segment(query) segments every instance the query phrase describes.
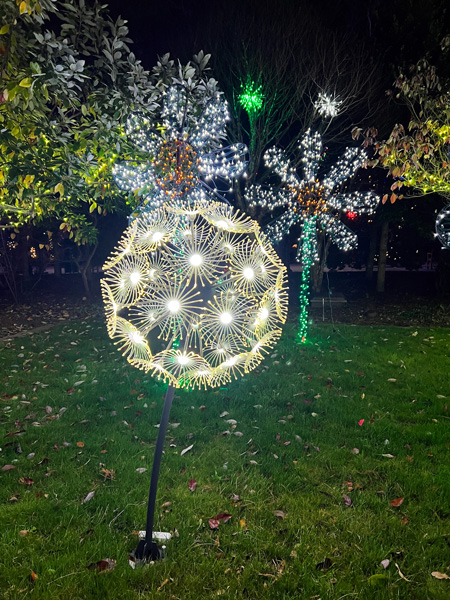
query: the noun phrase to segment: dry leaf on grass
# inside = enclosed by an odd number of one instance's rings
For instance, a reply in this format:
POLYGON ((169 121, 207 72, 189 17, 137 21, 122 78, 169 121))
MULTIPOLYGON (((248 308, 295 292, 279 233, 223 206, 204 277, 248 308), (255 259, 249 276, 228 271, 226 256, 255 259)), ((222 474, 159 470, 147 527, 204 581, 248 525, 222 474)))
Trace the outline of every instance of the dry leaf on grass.
POLYGON ((393 507, 397 507, 401 506, 404 500, 404 498, 399 498, 391 500, 389 504, 393 507))
POLYGON ((192 444, 181 451, 180 456, 182 456, 186 454, 188 452, 193 448, 193 444, 192 444))
POLYGON ((99 572, 103 572, 110 571, 114 570, 114 569, 116 565, 116 560, 107 558, 102 560, 92 563, 86 567, 88 569, 92 571, 99 572))
POLYGON ((434 578, 442 580, 445 579, 450 579, 450 576, 444 573, 439 572, 437 571, 433 571, 431 574, 434 578))

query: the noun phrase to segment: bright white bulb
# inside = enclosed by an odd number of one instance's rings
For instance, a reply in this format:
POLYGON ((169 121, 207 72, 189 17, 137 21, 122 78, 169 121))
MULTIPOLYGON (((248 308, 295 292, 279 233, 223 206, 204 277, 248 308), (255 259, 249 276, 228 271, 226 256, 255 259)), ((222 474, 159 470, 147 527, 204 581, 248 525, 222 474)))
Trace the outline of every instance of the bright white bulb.
POLYGON ((194 254, 189 258, 189 262, 192 266, 196 267, 200 266, 203 262, 203 257, 199 254, 194 254))
POLYGON ((177 300, 172 300, 168 302, 167 307, 170 313, 177 313, 180 309, 180 302, 177 300))
POLYGON ((217 226, 224 229, 228 229, 228 224, 227 222, 223 220, 220 220, 216 222, 216 226, 217 226))
POLYGON ((134 285, 135 285, 139 282, 141 278, 141 274, 137 271, 131 273, 130 278, 131 283, 134 285))
POLYGON ((260 312, 260 318, 263 320, 267 319, 269 315, 269 312, 267 308, 262 308, 260 312))
POLYGON ((177 362, 181 365, 185 365, 189 363, 190 361, 189 357, 185 355, 181 355, 177 357, 177 362))
POLYGON ((248 280, 250 280, 254 278, 254 271, 252 268, 248 267, 243 270, 243 276, 248 280))
POLYGON ((230 324, 233 319, 232 314, 228 312, 225 312, 220 315, 220 322, 225 325, 230 324))
POLYGON ((131 332, 129 335, 130 340, 135 343, 138 344, 142 344, 143 342, 143 337, 137 332, 131 332))
POLYGON ((161 240, 163 237, 163 233, 161 232, 154 232, 152 236, 152 240, 153 242, 157 242, 161 240))

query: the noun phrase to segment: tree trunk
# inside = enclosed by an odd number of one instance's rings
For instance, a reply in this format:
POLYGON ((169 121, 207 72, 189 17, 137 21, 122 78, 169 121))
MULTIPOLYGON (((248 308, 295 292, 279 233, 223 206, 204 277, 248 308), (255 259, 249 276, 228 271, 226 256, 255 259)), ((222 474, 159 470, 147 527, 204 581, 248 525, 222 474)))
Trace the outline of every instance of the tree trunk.
POLYGON ((366 265, 366 279, 369 283, 372 279, 373 275, 374 261, 376 252, 377 240, 377 235, 378 229, 376 224, 372 222, 370 233, 369 248, 366 265))
POLYGON ((377 284, 376 289, 377 293, 385 293, 385 281, 386 265, 388 245, 389 229, 389 221, 384 221, 381 225, 380 241, 379 250, 378 270, 377 277, 377 284))
POLYGON ((20 264, 19 268, 23 274, 23 282, 28 285, 31 279, 29 258, 30 256, 30 251, 29 247, 28 236, 26 232, 23 232, 22 237, 20 241, 20 264))
POLYGON ((80 268, 80 264, 77 263, 82 279, 83 285, 87 296, 89 297, 91 296, 90 275, 90 270, 93 257, 98 247, 98 243, 96 243, 91 249, 87 257, 83 267, 80 268))
POLYGON ((53 248, 54 252, 54 275, 56 278, 60 278, 62 274, 61 267, 62 249, 58 242, 54 238, 53 242, 54 246, 53 248))
POLYGON ((319 261, 315 263, 312 269, 312 289, 314 293, 320 293, 322 287, 324 272, 329 251, 331 244, 331 238, 327 238, 325 244, 319 244, 319 261))

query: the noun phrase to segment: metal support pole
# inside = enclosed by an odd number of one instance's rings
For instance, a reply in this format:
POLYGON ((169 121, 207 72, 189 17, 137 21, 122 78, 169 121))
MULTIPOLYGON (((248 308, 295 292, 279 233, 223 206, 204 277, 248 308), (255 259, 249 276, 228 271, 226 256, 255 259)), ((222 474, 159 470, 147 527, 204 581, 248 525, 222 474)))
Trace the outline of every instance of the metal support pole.
POLYGON ((156 543, 152 539, 154 521, 156 498, 160 468, 163 449, 174 393, 174 387, 169 384, 165 397, 158 433, 154 456, 148 500, 146 528, 146 534, 145 539, 140 541, 134 555, 137 560, 147 562, 150 560, 154 561, 162 558, 161 550, 156 543))

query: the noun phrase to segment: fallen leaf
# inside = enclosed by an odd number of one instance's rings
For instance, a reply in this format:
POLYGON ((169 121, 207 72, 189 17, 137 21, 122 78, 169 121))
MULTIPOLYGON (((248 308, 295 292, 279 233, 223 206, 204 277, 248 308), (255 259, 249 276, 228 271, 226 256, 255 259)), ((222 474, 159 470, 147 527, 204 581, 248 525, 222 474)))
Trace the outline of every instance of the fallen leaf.
POLYGON ((83 443, 85 442, 80 441, 78 442, 77 443, 77 447, 82 448, 83 448, 85 444, 83 443))
POLYGON ((228 415, 229 413, 226 411, 224 411, 219 415, 220 417, 221 418, 228 415))
POLYGON ((352 501, 350 497, 348 495, 344 494, 343 493, 342 497, 345 504, 345 505, 349 507, 352 506, 352 501))
POLYGON ((223 523, 227 523, 232 517, 232 515, 228 513, 220 513, 212 520, 218 521, 223 523))
POLYGON ((283 510, 275 510, 274 513, 275 516, 281 519, 283 519, 287 516, 286 515, 283 510))
POLYGON ((28 530, 20 530, 19 532, 19 536, 24 537, 28 534, 28 530))
POLYGON ((219 521, 215 519, 209 519, 209 525, 210 529, 215 530, 219 528, 219 521))
POLYGON ((193 448, 193 444, 192 444, 181 451, 180 456, 182 456, 186 454, 188 452, 193 448))
POLYGON ((401 571, 397 563, 395 563, 395 565, 397 569, 398 573, 401 578, 407 582, 410 582, 410 580, 405 577, 401 571))
POLYGON ((358 421, 358 425, 361 426, 364 424, 365 419, 362 419, 358 421))
POLYGON ((166 578, 157 589, 157 591, 161 591, 164 586, 169 582, 169 578, 166 578))
POLYGON ((116 560, 107 558, 102 560, 92 563, 86 567, 88 569, 92 571, 100 572, 113 571, 116 566, 116 560))
POLYGON ((16 467, 13 465, 6 464, 8 465, 4 465, 1 469, 2 472, 4 472, 15 469, 16 467))
POLYGON ((439 571, 435 571, 430 574, 434 577, 434 578, 442 580, 443 579, 450 579, 450 576, 444 573, 438 572, 439 571))
POLYGON ((244 518, 241 518, 239 522, 240 528, 243 529, 248 530, 248 528, 246 522, 244 518))
POLYGON ((382 454, 383 457, 390 459, 394 459, 395 457, 394 455, 387 453, 389 454, 382 454))
POLYGON ((197 487, 197 483, 195 479, 193 478, 191 479, 190 479, 188 483, 188 487, 191 492, 193 492, 195 491, 197 487))
POLYGON ((359 449, 357 448, 353 448, 351 451, 352 454, 357 455, 360 453, 359 449))
POLYGON ((137 468, 136 471, 137 473, 141 474, 147 471, 147 468, 146 468, 140 467, 142 468, 137 468))
POLYGON ((101 472, 103 475, 105 480, 111 480, 115 479, 115 471, 112 469, 101 468, 101 472))
POLYGON ((324 570, 329 569, 332 565, 332 561, 330 558, 326 557, 325 560, 317 564, 316 567, 317 570, 324 570))
POLYGON ((31 581, 35 582, 38 578, 37 574, 33 571, 31 571, 30 576, 31 581))
POLYGON ((389 559, 385 559, 381 561, 380 564, 383 568, 383 569, 387 569, 390 563, 390 561, 389 559))
POLYGON ((390 378, 386 380, 389 382, 395 382, 398 380, 394 378, 390 378))
POLYGON ((393 507, 397 507, 401 506, 404 500, 403 496, 402 498, 399 498, 391 500, 389 504, 393 507))
POLYGON ((95 491, 90 491, 92 492, 89 492, 82 502, 82 503, 86 503, 90 501, 93 497, 95 493, 95 491))
POLYGON ((28 485, 30 486, 34 484, 34 482, 31 478, 27 477, 21 477, 18 482, 24 485, 28 485))

